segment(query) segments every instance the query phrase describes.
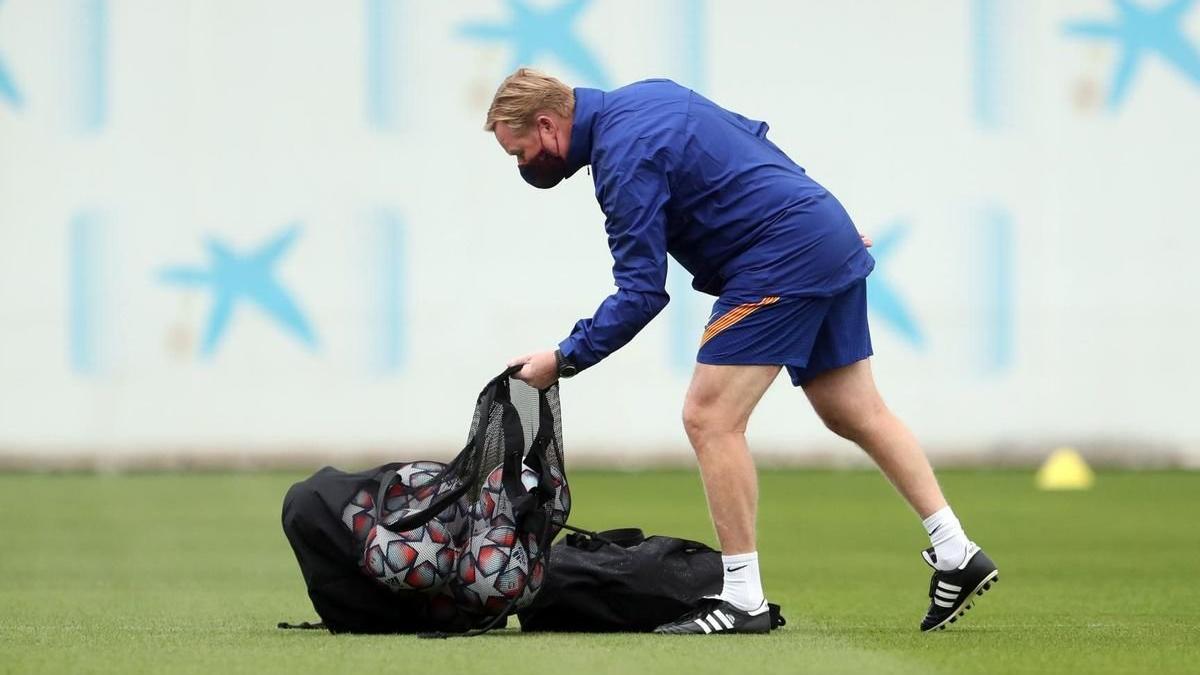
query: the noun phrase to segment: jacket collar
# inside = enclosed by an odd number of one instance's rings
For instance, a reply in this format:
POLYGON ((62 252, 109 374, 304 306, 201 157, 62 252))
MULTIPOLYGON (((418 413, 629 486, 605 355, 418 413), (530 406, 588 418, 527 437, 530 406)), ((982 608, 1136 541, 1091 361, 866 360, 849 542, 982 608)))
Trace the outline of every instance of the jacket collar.
POLYGON ((567 175, 571 176, 579 169, 591 163, 594 123, 604 104, 604 92, 598 89, 576 88, 574 91, 575 101, 570 144, 566 161, 567 175))

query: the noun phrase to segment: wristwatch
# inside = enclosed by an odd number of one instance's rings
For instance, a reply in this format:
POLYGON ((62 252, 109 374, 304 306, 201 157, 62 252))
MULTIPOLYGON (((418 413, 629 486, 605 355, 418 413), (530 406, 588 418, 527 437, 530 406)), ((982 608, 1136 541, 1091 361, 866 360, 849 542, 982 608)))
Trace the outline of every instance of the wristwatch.
POLYGON ((561 378, 570 378, 578 373, 578 367, 567 359, 562 353, 561 349, 556 349, 555 354, 558 376, 561 378))

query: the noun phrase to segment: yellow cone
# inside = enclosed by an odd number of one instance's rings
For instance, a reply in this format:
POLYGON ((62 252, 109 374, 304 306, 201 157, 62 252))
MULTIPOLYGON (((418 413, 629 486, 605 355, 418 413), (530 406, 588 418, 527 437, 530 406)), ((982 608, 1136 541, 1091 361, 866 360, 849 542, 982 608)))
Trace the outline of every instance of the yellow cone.
POLYGON ((1062 447, 1051 453, 1036 474, 1036 486, 1042 490, 1082 490, 1090 488, 1094 482, 1094 474, 1090 468, 1078 452, 1072 448, 1062 447))

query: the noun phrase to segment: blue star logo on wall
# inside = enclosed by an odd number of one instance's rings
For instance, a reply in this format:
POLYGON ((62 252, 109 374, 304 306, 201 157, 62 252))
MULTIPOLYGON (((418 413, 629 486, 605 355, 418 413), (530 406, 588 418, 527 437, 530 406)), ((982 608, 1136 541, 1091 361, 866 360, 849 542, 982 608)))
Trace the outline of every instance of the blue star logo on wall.
POLYGON ((21 96, 12 79, 5 67, 3 60, 0 60, 0 99, 6 100, 14 107, 19 107, 21 103, 21 96))
POLYGON ((201 354, 206 357, 213 355, 229 325, 235 308, 242 302, 249 302, 272 319, 283 329, 311 349, 315 348, 317 340, 310 324, 289 293, 274 277, 275 266, 292 245, 300 232, 299 225, 292 225, 279 235, 249 254, 238 254, 223 242, 211 237, 206 240, 209 262, 208 267, 176 266, 165 269, 159 277, 163 283, 177 286, 207 288, 212 294, 212 304, 201 346, 201 354))
POLYGON ((881 270, 886 259, 892 256, 907 234, 907 225, 899 221, 879 237, 874 237, 871 251, 878 264, 875 270, 867 279, 870 310, 876 313, 914 347, 920 349, 925 345, 925 338, 902 296, 896 291, 891 281, 881 270))
POLYGON ((1109 109, 1115 109, 1125 98, 1144 55, 1154 52, 1189 78, 1195 84, 1200 85, 1200 54, 1184 32, 1183 19, 1195 0, 1175 0, 1155 9, 1144 7, 1130 0, 1113 0, 1118 10, 1118 16, 1112 21, 1079 20, 1067 23, 1063 29, 1068 35, 1092 39, 1112 40, 1120 46, 1121 54, 1108 99, 1109 109))
POLYGON ((583 10, 589 5, 591 0, 566 0, 555 6, 547 8, 531 7, 526 0, 506 0, 509 16, 507 23, 487 22, 466 22, 458 31, 467 38, 488 42, 510 42, 513 48, 512 69, 534 63, 542 55, 551 55, 594 85, 607 88, 610 82, 596 57, 583 43, 576 33, 575 24, 583 10))

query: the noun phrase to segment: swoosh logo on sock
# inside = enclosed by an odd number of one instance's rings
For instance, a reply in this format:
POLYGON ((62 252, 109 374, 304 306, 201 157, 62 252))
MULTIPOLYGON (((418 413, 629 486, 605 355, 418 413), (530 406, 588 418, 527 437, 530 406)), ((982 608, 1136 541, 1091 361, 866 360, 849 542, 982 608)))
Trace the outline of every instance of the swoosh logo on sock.
POLYGON ((732 568, 726 567, 726 572, 732 573, 740 570, 745 568, 749 565, 748 564, 744 564, 744 565, 738 567, 732 568))

